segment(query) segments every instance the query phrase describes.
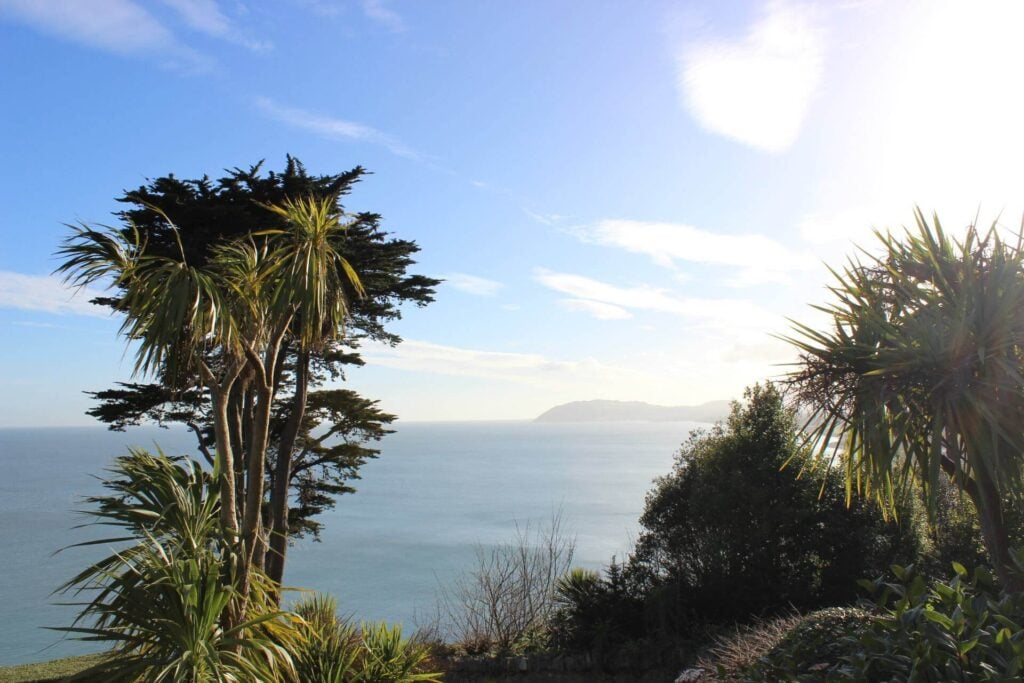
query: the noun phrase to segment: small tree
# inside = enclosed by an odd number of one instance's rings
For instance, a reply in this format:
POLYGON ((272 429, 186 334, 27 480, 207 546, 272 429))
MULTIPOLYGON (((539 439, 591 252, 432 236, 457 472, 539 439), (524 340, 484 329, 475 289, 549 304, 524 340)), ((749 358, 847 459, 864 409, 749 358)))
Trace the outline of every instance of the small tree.
POLYGON ((842 272, 835 272, 834 303, 817 308, 831 316, 830 329, 822 330, 796 324, 797 337, 791 340, 802 353, 798 366, 788 379, 796 400, 811 411, 812 439, 816 441, 819 457, 841 462, 846 475, 848 498, 856 491, 877 500, 885 508, 892 509, 911 477, 921 481, 932 511, 943 474, 971 499, 977 509, 985 546, 1003 586, 1014 591, 1024 587, 1011 568, 1007 516, 1020 501, 1024 442, 1024 251, 1001 240, 995 224, 984 233, 970 225, 962 242, 948 237, 935 215, 930 224, 918 209, 916 233, 907 232, 902 239, 878 233, 883 252, 850 262, 842 272))
POLYGON ((254 566, 261 569, 267 548, 263 524, 264 490, 271 419, 287 339, 291 339, 301 352, 312 353, 341 335, 348 312, 348 299, 342 277, 361 294, 362 283, 338 248, 347 228, 334 209, 334 198, 323 200, 310 197, 264 207, 280 219, 281 227, 259 235, 223 242, 215 246, 213 256, 200 266, 190 262, 182 244, 174 257, 151 252, 137 232, 129 238, 121 231, 78 227, 59 252, 66 259, 60 269, 74 285, 113 284, 121 292, 116 307, 125 316, 121 332, 136 345, 136 372, 159 373, 176 384, 198 377, 211 398, 215 449, 214 475, 220 487, 220 516, 225 533, 239 542, 232 569, 240 597, 230 607, 226 624, 235 625, 244 618, 254 566), (252 389, 248 423, 235 425, 230 418, 232 398, 243 385, 252 389))
MULTIPOLYGON (((150 255, 181 259, 201 270, 215 259, 218 247, 227 242, 259 237, 280 225, 280 218, 263 207, 299 197, 313 197, 331 204, 331 214, 345 219, 345 236, 336 246, 358 274, 366 296, 359 296, 340 273, 349 302, 345 335, 326 340, 319 350, 303 346, 292 331, 284 338, 274 379, 274 402, 269 430, 263 522, 268 549, 263 564, 269 576, 281 584, 289 539, 319 532, 318 514, 333 506, 338 494, 351 491, 360 466, 379 452, 372 444, 389 431, 386 426, 395 418, 355 392, 323 386, 344 379, 346 368, 362 365, 357 346, 365 338, 395 346, 402 339, 386 326, 401 317, 403 304, 425 305, 432 301, 437 280, 409 272, 419 248, 414 241, 396 238, 383 230, 381 215, 369 212, 348 213, 341 202, 368 173, 361 167, 329 175, 310 175, 299 160, 289 156, 283 169, 266 171, 262 162, 246 169, 229 169, 222 178, 181 179, 171 174, 156 178, 117 199, 127 207, 116 215, 123 221, 117 232, 128 242, 140 237, 150 255)), ((181 423, 196 433, 198 450, 212 467, 215 437, 213 404, 196 369, 173 377, 166 365, 155 370, 150 383, 127 383, 91 394, 99 401, 89 414, 119 430, 144 422, 181 423)), ((256 402, 256 384, 244 376, 235 384, 227 405, 236 455, 245 455, 256 402)), ((94 301, 119 310, 123 290, 94 301)), ((218 358, 208 350, 208 362, 216 366, 218 358)))
POLYGON ((801 471, 809 455, 798 446, 798 430, 778 391, 770 384, 747 389, 744 404, 734 403, 730 418, 707 433, 695 433, 679 452, 673 472, 659 479, 649 494, 641 521, 643 529, 627 571, 640 578, 647 601, 672 631, 687 628, 686 620, 714 621, 731 620, 799 608, 838 604, 854 599, 857 579, 884 570, 892 561, 913 559, 918 549, 918 536, 910 518, 887 524, 878 509, 859 500, 847 509, 841 475, 826 469, 801 471))

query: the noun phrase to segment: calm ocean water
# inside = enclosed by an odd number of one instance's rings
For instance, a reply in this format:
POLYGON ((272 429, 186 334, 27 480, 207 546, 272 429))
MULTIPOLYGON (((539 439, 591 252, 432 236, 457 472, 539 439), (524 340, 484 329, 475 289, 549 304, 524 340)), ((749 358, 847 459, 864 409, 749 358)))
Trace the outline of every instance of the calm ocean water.
MULTIPOLYGON (((365 465, 355 494, 342 496, 336 509, 323 517, 322 542, 300 541, 290 550, 285 583, 337 595, 342 610, 355 618, 404 622, 410 629, 432 611, 439 585, 447 585, 472 562, 475 544, 503 543, 514 538, 517 523, 543 524, 560 508, 565 529, 577 537, 576 564, 598 569, 629 548, 651 479, 668 471, 672 456, 696 423, 540 424, 525 422, 404 423, 381 443, 381 457, 365 465)), ((31 662, 95 650, 43 627, 68 625, 75 610, 55 604, 51 591, 102 553, 103 549, 72 549, 53 555, 61 546, 103 536, 101 528, 72 528, 86 520, 76 512, 83 496, 100 492, 95 476, 129 445, 151 447, 156 442, 168 453, 193 452, 191 436, 184 431, 139 428, 121 435, 100 428, 0 429, 0 664, 31 662)))

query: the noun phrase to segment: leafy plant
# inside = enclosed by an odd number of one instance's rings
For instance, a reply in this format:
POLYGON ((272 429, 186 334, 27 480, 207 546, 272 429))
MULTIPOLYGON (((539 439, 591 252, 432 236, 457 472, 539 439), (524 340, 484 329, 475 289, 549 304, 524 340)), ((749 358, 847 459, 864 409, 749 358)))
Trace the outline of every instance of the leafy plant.
MULTIPOLYGON (((980 567, 970 574, 962 564, 954 563, 955 574, 951 580, 928 582, 912 567, 893 566, 896 581, 875 580, 862 583, 872 594, 878 614, 860 636, 848 636, 846 645, 852 653, 844 658, 845 664, 836 673, 846 680, 907 680, 927 682, 1019 680, 1024 673, 1024 595, 999 590, 991 573, 980 567)), ((1020 556, 1014 554, 1019 566, 1020 556)))
POLYGON ((396 625, 390 627, 382 624, 364 624, 361 629, 362 646, 359 675, 355 680, 361 683, 440 683, 442 674, 421 671, 422 667, 427 663, 430 653, 427 647, 403 638, 401 627, 396 625))
POLYGON ((945 233, 936 215, 929 220, 917 209, 915 230, 900 237, 878 233, 881 251, 877 256, 866 251, 835 275, 832 304, 817 308, 830 317, 827 330, 797 324, 792 342, 802 355, 789 381, 794 397, 810 411, 810 440, 815 443, 819 459, 839 463, 845 474, 848 499, 856 490, 892 510, 911 478, 921 482, 932 511, 944 476, 973 501, 991 563, 1004 585, 1022 591, 1024 583, 1011 567, 1007 500, 1021 501, 1024 403, 1024 242, 1003 242, 996 222, 985 231, 969 225, 961 242, 945 233))
POLYGON ((858 650, 857 636, 869 626, 871 613, 863 609, 850 607, 840 608, 823 609, 809 614, 784 617, 744 630, 733 638, 720 641, 713 650, 716 665, 734 674, 732 678, 750 683, 788 681, 820 682, 834 680, 838 669, 843 665, 845 657, 858 650))
POLYGON ((117 459, 104 485, 112 494, 93 498, 95 523, 122 527, 129 535, 80 544, 130 543, 75 576, 58 590, 92 599, 76 603, 82 610, 71 627, 59 629, 111 647, 114 654, 75 676, 74 680, 98 681, 192 681, 197 683, 220 681, 293 680, 293 668, 288 649, 294 644, 295 630, 288 617, 272 608, 270 585, 262 575, 256 576, 249 598, 248 618, 225 626, 227 610, 240 596, 226 556, 236 547, 225 536, 219 522, 219 499, 211 478, 193 461, 135 450, 117 459))
POLYGON ((356 665, 361 645, 359 635, 353 626, 337 618, 337 601, 332 597, 318 594, 300 601, 293 610, 302 620, 299 627, 302 637, 292 652, 299 680, 305 683, 347 683, 356 679, 358 670, 356 665))
POLYGON ((440 681, 440 674, 422 671, 431 656, 429 647, 403 638, 400 626, 389 627, 385 624, 363 624, 358 630, 347 621, 337 617, 337 601, 332 597, 318 594, 300 601, 295 607, 295 613, 300 619, 299 631, 302 636, 292 649, 299 680, 303 683, 434 683, 440 681))
POLYGON ((911 514, 888 523, 876 507, 860 499, 848 505, 840 474, 825 469, 800 471, 810 454, 799 446, 799 431, 779 392, 771 384, 747 389, 745 404, 736 403, 728 420, 708 433, 696 433, 683 447, 672 473, 659 479, 647 498, 638 545, 626 569, 647 605, 647 619, 660 629, 684 633, 703 623, 722 623, 855 601, 857 578, 878 573, 897 560, 915 560, 920 549, 920 536, 911 514))

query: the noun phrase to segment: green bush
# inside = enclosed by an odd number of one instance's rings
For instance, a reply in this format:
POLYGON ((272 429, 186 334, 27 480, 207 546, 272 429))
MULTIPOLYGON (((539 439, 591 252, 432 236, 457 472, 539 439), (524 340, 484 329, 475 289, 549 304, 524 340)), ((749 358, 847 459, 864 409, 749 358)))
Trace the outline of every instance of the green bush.
POLYGON ((552 644, 558 649, 573 651, 589 651, 598 655, 607 653, 624 640, 639 622, 643 604, 635 598, 625 585, 621 566, 613 562, 604 576, 595 571, 575 567, 557 581, 555 587, 555 600, 557 608, 550 627, 552 644))
POLYGON ((438 683, 442 680, 440 673, 425 672, 421 670, 427 663, 430 653, 427 647, 403 638, 400 626, 374 625, 364 624, 361 629, 362 645, 359 676, 355 680, 361 683, 438 683))
POLYGON ((440 674, 424 671, 430 656, 429 647, 402 637, 401 627, 382 624, 363 624, 359 630, 337 616, 337 603, 334 598, 318 594, 300 601, 295 607, 295 613, 300 619, 300 638, 290 647, 299 681, 303 683, 432 683, 440 681, 440 674))
POLYGON ((300 601, 293 610, 301 619, 299 628, 301 636, 291 653, 299 680, 305 683, 347 683, 355 678, 357 672, 356 663, 360 647, 359 637, 354 627, 337 617, 337 601, 332 597, 318 594, 300 601))
MULTIPOLYGON (((857 637, 869 627, 871 613, 859 608, 839 607, 820 610, 806 615, 781 619, 782 633, 770 647, 756 656, 747 658, 747 664, 734 676, 739 680, 751 683, 758 682, 797 681, 817 682, 834 680, 837 671, 844 663, 844 658, 858 651, 857 637)), ((741 650, 746 647, 749 634, 745 633, 730 643, 732 650, 741 650)))
POLYGON ((799 432, 778 391, 770 384, 747 389, 743 406, 736 403, 728 420, 708 433, 695 433, 680 451, 673 472, 659 479, 647 498, 639 541, 626 570, 647 602, 647 621, 679 633, 692 628, 694 621, 722 623, 781 613, 795 608, 800 610, 852 603, 856 598, 856 581, 863 576, 877 575, 894 562, 914 562, 921 549, 921 529, 913 514, 900 515, 899 521, 886 521, 874 503, 855 498, 848 507, 842 475, 826 468, 813 469, 809 454, 799 446, 799 432))
POLYGON ((209 475, 193 460, 155 456, 137 449, 128 455, 119 457, 111 471, 114 476, 102 482, 111 494, 91 499, 97 523, 121 527, 130 535, 85 544, 121 542, 121 549, 87 568, 61 588, 79 598, 80 614, 71 627, 59 629, 112 647, 112 655, 72 678, 107 683, 119 681, 189 681, 195 683, 264 680, 294 680, 289 650, 295 630, 289 617, 274 607, 269 582, 256 572, 245 621, 229 628, 223 627, 225 612, 238 596, 236 582, 231 580, 228 557, 234 546, 220 529, 218 492, 209 475))
POLYGON ((874 580, 862 583, 872 594, 878 614, 862 634, 848 637, 846 643, 852 653, 844 658, 846 664, 836 673, 841 679, 854 681, 903 680, 930 682, 963 681, 999 681, 1020 680, 1024 675, 1024 594, 1000 592, 990 571, 980 567, 971 574, 961 565, 954 563, 955 576, 949 581, 927 581, 911 567, 892 567, 897 581, 874 580))

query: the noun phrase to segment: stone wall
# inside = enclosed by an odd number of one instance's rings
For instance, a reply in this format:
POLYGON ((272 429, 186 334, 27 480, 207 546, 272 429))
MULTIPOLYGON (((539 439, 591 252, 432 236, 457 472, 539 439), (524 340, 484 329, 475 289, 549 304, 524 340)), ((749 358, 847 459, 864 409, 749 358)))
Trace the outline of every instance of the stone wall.
POLYGON ((444 679, 448 683, 657 683, 674 681, 679 672, 679 667, 668 667, 661 663, 627 657, 618 657, 614 661, 598 663, 589 655, 563 655, 541 654, 498 658, 470 657, 449 661, 444 679))

